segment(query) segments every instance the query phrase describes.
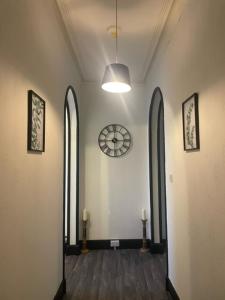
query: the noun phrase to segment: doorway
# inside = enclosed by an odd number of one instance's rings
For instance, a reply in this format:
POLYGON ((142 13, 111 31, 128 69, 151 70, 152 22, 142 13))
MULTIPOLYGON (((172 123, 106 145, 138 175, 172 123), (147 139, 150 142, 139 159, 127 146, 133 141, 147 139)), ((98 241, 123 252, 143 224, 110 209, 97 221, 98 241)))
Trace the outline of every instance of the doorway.
POLYGON ((166 202, 166 192, 165 169, 165 146, 164 123, 164 107, 163 96, 161 91, 158 86, 154 91, 152 96, 149 113, 149 166, 150 188, 150 196, 151 218, 151 251, 157 253, 162 253, 167 252, 167 225, 166 202))
POLYGON ((78 247, 79 239, 79 117, 77 100, 75 92, 72 86, 69 86, 66 91, 64 109, 64 178, 63 223, 63 278, 65 283, 65 255, 79 254, 79 245, 78 247))

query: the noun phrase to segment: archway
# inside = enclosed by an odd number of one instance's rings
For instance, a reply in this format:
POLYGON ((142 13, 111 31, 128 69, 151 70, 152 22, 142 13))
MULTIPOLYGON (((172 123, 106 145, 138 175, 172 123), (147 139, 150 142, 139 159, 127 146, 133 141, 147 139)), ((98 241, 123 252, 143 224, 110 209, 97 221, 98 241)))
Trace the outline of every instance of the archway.
POLYGON ((161 90, 157 87, 154 91, 152 97, 150 106, 149 117, 149 165, 150 187, 150 196, 151 218, 151 251, 157 253, 163 253, 167 248, 167 231, 166 208, 166 194, 165 171, 165 149, 164 126, 164 109, 163 98, 161 90))
POLYGON ((79 177, 79 117, 77 100, 75 92, 72 86, 69 86, 66 91, 64 109, 64 190, 63 213, 63 278, 65 283, 65 255, 78 254, 80 253, 79 246, 79 177))

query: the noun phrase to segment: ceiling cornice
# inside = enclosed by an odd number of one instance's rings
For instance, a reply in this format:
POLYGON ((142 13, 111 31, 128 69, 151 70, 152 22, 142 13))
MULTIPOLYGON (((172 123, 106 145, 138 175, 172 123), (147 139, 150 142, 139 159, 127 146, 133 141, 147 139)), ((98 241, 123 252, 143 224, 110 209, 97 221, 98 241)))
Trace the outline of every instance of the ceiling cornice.
POLYGON ((161 37, 165 28, 167 19, 172 8, 174 1, 175 0, 170 0, 170 4, 168 6, 168 1, 164 0, 164 2, 159 18, 160 22, 154 27, 154 31, 152 40, 150 42, 148 54, 145 62, 143 66, 143 74, 141 80, 141 82, 144 82, 145 80, 151 65, 153 58, 161 37))
POLYGON ((62 0, 56 0, 56 1, 59 11, 61 17, 64 25, 65 27, 65 34, 67 39, 68 39, 71 46, 74 58, 77 66, 79 70, 77 71, 79 71, 82 82, 86 81, 85 80, 84 78, 85 78, 80 62, 78 51, 76 51, 77 47, 75 42, 73 38, 72 37, 72 31, 71 33, 72 24, 70 18, 70 14, 69 14, 67 9, 62 0), (63 17, 66 16, 67 16, 67 18, 63 17))

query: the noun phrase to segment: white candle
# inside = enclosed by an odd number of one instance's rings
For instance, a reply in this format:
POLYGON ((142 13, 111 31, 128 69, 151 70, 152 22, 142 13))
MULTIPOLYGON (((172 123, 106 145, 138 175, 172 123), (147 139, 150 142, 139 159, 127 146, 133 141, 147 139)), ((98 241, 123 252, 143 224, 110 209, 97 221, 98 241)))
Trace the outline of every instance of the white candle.
POLYGON ((142 208, 142 220, 146 220, 146 210, 142 208))
POLYGON ((83 213, 83 221, 87 221, 88 216, 87 218, 87 212, 86 208, 84 208, 83 213))

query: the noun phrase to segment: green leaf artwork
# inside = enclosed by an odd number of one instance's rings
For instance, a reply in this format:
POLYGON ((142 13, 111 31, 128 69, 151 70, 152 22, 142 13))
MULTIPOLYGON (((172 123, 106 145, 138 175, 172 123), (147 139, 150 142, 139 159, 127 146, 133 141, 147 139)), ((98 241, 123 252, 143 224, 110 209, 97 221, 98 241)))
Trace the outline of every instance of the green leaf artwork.
POLYGON ((43 130, 43 113, 44 105, 42 101, 37 97, 34 95, 33 94, 32 101, 32 122, 31 141, 31 146, 33 150, 41 150, 42 148, 42 142, 43 138, 42 134, 43 130))
POLYGON ((187 145, 188 145, 192 148, 194 148, 194 140, 195 126, 196 125, 192 124, 192 114, 194 106, 194 104, 192 101, 188 109, 186 116, 186 141, 187 145))
POLYGON ((183 127, 183 134, 184 150, 187 151, 199 150, 200 148, 199 127, 199 122, 198 101, 198 93, 194 93, 187 99, 182 103, 182 107, 183 127))

